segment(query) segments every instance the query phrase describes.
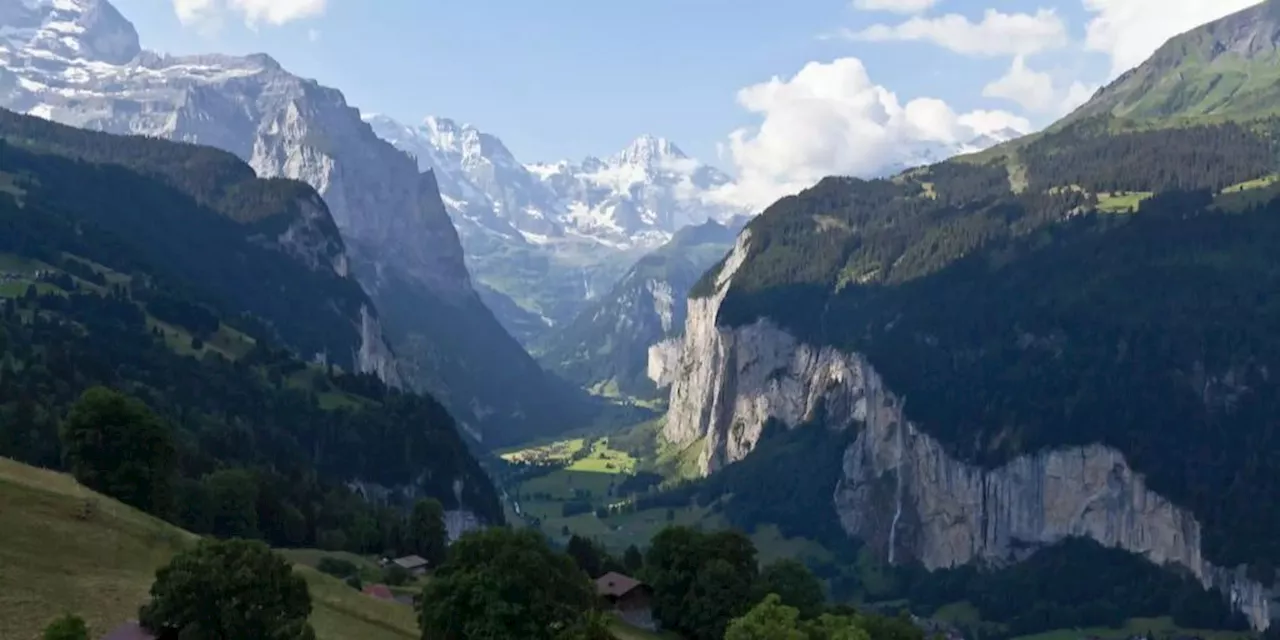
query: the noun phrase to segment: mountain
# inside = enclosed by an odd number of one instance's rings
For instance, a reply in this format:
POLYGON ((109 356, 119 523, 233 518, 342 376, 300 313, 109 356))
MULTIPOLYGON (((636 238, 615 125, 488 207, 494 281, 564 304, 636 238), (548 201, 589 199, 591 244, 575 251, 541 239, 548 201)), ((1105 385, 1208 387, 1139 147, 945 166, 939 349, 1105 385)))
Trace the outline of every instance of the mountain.
POLYGON ((732 245, 735 234, 747 221, 740 217, 728 226, 712 221, 682 229, 668 243, 641 258, 607 294, 596 299, 571 322, 556 330, 538 351, 540 361, 550 370, 583 387, 596 389, 599 393, 646 398, 654 396, 657 390, 646 374, 649 348, 683 330, 686 313, 685 302, 689 291, 705 270, 719 260, 732 245))
POLYGON ((169 57, 141 49, 135 28, 106 0, 0 0, 0 106, 70 125, 114 133, 133 133, 213 146, 236 154, 262 176, 295 178, 313 186, 324 199, 350 256, 350 269, 375 302, 408 384, 437 395, 472 434, 489 442, 520 440, 548 426, 583 420, 590 407, 572 389, 544 373, 500 325, 473 290, 458 237, 441 200, 435 175, 420 172, 412 159, 376 136, 338 91, 292 75, 267 55, 169 57))
POLYGON ((419 126, 408 126, 382 115, 364 116, 379 136, 418 159, 420 169, 435 171, 447 206, 460 234, 469 265, 504 326, 528 345, 533 345, 552 330, 572 320, 590 300, 608 291, 633 261, 670 239, 681 228, 711 220, 725 221, 746 211, 717 202, 712 192, 731 181, 725 174, 686 155, 672 142, 646 134, 610 158, 546 164, 522 164, 496 136, 446 118, 428 117, 419 126))
POLYGON ((1077 111, 1068 121, 1105 114, 1128 119, 1199 118, 1246 118, 1277 114, 1280 109, 1280 28, 1280 3, 1270 0, 1180 35, 1167 42, 1148 60, 1099 91, 1089 103, 1077 111))
MULTIPOLYGON (((1274 1, 1190 32, 1044 133, 885 179, 831 178, 773 205, 747 225, 730 253, 695 285, 678 354, 652 353, 673 383, 662 439, 687 450, 726 498, 725 514, 738 527, 778 523, 784 534, 817 537, 837 548, 855 541, 921 588, 860 596, 926 601, 974 578, 971 566, 1003 568, 1083 538, 1189 572, 1218 603, 1226 602, 1258 630, 1271 625, 1280 548, 1280 506, 1269 499, 1280 487, 1269 465, 1280 458, 1280 431, 1276 427, 1280 347, 1271 328, 1280 318, 1271 290, 1280 285, 1280 188, 1276 187, 1279 120, 1254 108, 1224 105, 1207 118, 1201 99, 1162 103, 1162 84, 1127 95, 1146 71, 1163 68, 1167 78, 1227 82, 1229 68, 1269 68, 1274 1), (1199 48, 1171 57, 1171 48, 1190 41, 1237 58, 1238 66, 1203 66, 1199 48), (1117 112, 1117 104, 1149 104, 1161 109, 1117 112)), ((992 604, 978 614, 1020 632, 1191 610, 1165 601, 1117 603, 1096 592, 1098 607, 1082 607, 1080 598, 1045 599, 1018 611, 992 604)), ((1103 574, 1108 568, 1084 553, 1071 564, 1103 574)))
POLYGON ((293 180, 256 178, 250 167, 226 151, 138 136, 124 137, 69 127, 0 110, 0 361, 0 455, 47 468, 64 468, 60 425, 87 389, 106 387, 145 403, 172 437, 175 478, 169 508, 152 511, 197 532, 258 538, 289 547, 324 545, 363 553, 383 548, 383 519, 419 496, 439 499, 457 526, 502 522, 497 493, 445 408, 431 397, 398 391, 372 374, 349 371, 372 307, 364 291, 342 271, 342 242, 314 188, 293 180))

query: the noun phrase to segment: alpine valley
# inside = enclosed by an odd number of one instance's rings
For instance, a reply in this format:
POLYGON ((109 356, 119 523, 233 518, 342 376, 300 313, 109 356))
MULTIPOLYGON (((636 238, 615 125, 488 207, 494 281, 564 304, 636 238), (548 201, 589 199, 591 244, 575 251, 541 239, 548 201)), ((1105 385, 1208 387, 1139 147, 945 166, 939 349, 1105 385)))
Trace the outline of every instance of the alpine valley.
POLYGON ((121 623, 147 599, 150 574, 197 536, 257 539, 303 563, 349 566, 338 595, 306 613, 317 630, 270 637, 329 639, 447 637, 625 638, 919 640, 924 633, 983 640, 1280 638, 1280 251, 1280 0, 1268 1, 1178 36, 1056 123, 1028 136, 1004 129, 954 144, 920 144, 868 176, 831 176, 760 211, 729 198, 736 178, 649 134, 610 156, 541 163, 518 159, 497 136, 443 116, 408 124, 349 105, 341 92, 291 73, 267 54, 172 56, 142 49, 135 27, 106 0, 0 0, 0 522, 0 637, 35 637, 46 619, 87 602, 93 624, 121 623), (639 619, 606 617, 589 579, 625 570, 651 587, 654 604, 639 619), (421 553, 420 577, 389 565, 421 553), (787 602, 802 590, 812 597, 806 612, 787 602))
MULTIPOLYGON (((474 438, 492 443, 508 442, 589 421, 596 408, 584 394, 546 373, 501 326, 473 288, 456 231, 450 221, 434 172, 420 172, 411 158, 377 136, 339 92, 290 74, 267 55, 170 57, 143 50, 133 26, 106 0, 4 0, 0 5, 0 106, 75 126, 120 134, 138 134, 212 146, 234 153, 264 177, 290 177, 310 184, 325 201, 347 249, 343 264, 370 295, 379 313, 363 320, 359 368, 436 395, 474 438)), ((348 354, 318 354, 323 357, 351 358, 348 354)))
POLYGON ((1275 287, 1280 286, 1280 201, 1276 181, 1280 104, 1273 100, 1280 38, 1280 2, 1273 0, 1178 36, 1047 131, 886 179, 831 178, 773 205, 747 225, 732 250, 692 291, 682 342, 652 352, 655 381, 671 387, 662 440, 686 451, 696 475, 708 477, 696 494, 700 504, 718 500, 732 524, 751 530, 772 522, 791 535, 827 540, 830 549, 847 540, 902 571, 895 585, 850 574, 847 588, 873 599, 909 598, 923 615, 962 600, 1000 634, 1114 623, 1130 616, 1186 615, 1198 607, 1110 590, 1125 579, 1111 577, 1125 551, 1196 582, 1258 630, 1273 624, 1280 534, 1278 409, 1275 287), (1026 578, 1054 566, 1039 587, 1026 578))

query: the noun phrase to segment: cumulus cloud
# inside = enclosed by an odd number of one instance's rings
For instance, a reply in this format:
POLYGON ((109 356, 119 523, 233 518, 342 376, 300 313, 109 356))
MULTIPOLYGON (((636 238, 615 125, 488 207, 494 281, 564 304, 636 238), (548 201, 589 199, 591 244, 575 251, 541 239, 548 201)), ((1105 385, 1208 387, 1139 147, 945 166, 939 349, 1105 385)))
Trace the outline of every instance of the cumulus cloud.
POLYGON ((249 27, 255 27, 263 22, 276 26, 301 19, 316 17, 323 14, 326 8, 326 0, 172 0, 176 15, 184 25, 205 25, 219 23, 226 14, 239 15, 249 27))
POLYGON ((1066 87, 1056 82, 1050 73, 1033 70, 1027 66, 1024 55, 1015 56, 1009 70, 1001 77, 987 84, 981 92, 984 97, 1004 99, 1014 102, 1031 112, 1056 116, 1063 115, 1086 101, 1096 88, 1077 81, 1066 83, 1066 87))
POLYGON ((854 0, 853 4, 856 9, 867 11, 883 11, 895 13, 910 14, 924 12, 937 4, 939 0, 854 0))
POLYGON ((1140 64, 1170 38, 1205 23, 1257 4, 1258 0, 1083 0, 1084 8, 1094 16, 1087 23, 1085 44, 1087 49, 1102 52, 1110 56, 1112 78, 1140 64))
POLYGON ((777 78, 741 89, 736 97, 741 106, 761 118, 758 126, 737 130, 730 135, 725 152, 736 168, 738 180, 715 195, 718 199, 753 208, 763 207, 780 197, 807 188, 828 175, 879 176, 917 158, 929 148, 966 142, 982 135, 1010 129, 1024 133, 1032 127, 1026 119, 1003 111, 980 111, 958 115, 944 101, 924 97, 902 104, 894 93, 872 81, 860 59, 848 57, 826 63, 810 62, 791 78, 777 78))
POLYGON ((934 17, 914 17, 896 25, 876 24, 860 31, 843 30, 840 35, 852 40, 874 42, 901 41, 929 42, 961 54, 975 56, 998 56, 1036 53, 1064 46, 1068 41, 1066 25, 1053 9, 1040 9, 1035 14, 1021 13, 1008 14, 988 8, 980 21, 975 22, 962 15, 950 14, 934 17))

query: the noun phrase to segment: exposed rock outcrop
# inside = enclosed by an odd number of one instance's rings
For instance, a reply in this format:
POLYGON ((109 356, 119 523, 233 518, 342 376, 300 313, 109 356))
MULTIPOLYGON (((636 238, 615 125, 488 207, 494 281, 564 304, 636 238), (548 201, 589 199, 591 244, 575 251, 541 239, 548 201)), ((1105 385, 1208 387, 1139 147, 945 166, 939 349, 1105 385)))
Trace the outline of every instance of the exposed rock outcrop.
POLYGON ((740 328, 717 327, 716 316, 734 275, 748 254, 750 236, 745 231, 717 277, 714 294, 689 301, 688 321, 674 372, 670 367, 671 345, 651 349, 650 373, 659 385, 674 374, 664 438, 683 445, 706 439, 698 464, 705 474, 744 458, 757 444, 770 417, 793 427, 824 414, 830 427, 857 429, 859 434, 844 454, 843 473, 833 497, 833 509, 848 535, 865 540, 892 562, 911 557, 934 569, 976 562, 997 563, 1017 561, 1033 550, 1073 537, 1088 537, 1101 544, 1142 555, 1154 563, 1179 565, 1190 571, 1207 587, 1219 587, 1256 628, 1268 627, 1273 609, 1269 591, 1239 570, 1214 566, 1201 555, 1201 526, 1190 513, 1148 488, 1144 477, 1130 468, 1120 452, 1099 445, 1025 454, 1000 468, 987 470, 953 459, 938 442, 904 419, 903 401, 892 393, 863 355, 803 344, 765 318, 740 328))
POLYGON ((245 160, 260 176, 293 178, 309 184, 323 197, 325 206, 304 207, 301 219, 273 241, 304 263, 351 275, 374 301, 359 315, 351 308, 349 321, 364 339, 354 365, 394 382, 398 371, 410 387, 436 395, 459 420, 512 439, 532 436, 537 428, 579 419, 564 412, 588 412, 586 397, 546 375, 498 323, 473 290, 461 245, 432 171, 421 172, 415 159, 378 137, 339 91, 290 73, 269 56, 170 56, 142 50, 134 27, 105 0, 0 0, 0 107, 79 127, 119 134, 141 134, 221 148, 245 160), (473 399, 495 411, 484 417, 470 411, 473 399), (493 362, 501 362, 507 377, 495 382, 493 362), (395 367, 387 343, 396 344, 395 367))

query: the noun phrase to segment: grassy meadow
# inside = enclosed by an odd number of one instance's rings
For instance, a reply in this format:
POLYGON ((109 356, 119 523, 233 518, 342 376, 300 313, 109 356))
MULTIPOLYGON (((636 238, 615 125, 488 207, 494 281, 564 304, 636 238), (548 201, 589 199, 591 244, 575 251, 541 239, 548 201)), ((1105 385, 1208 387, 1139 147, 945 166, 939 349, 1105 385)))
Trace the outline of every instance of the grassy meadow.
MULTIPOLYGON (((132 618, 146 600, 156 570, 181 550, 195 543, 198 537, 89 490, 65 474, 36 469, 0 457, 0 638, 7 640, 37 640, 47 622, 68 612, 80 615, 89 623, 92 637, 98 637, 132 618)), ((312 623, 320 640, 411 640, 419 637, 413 610, 403 605, 374 600, 311 568, 300 556, 293 557, 297 571, 308 581, 313 604, 312 623)))

